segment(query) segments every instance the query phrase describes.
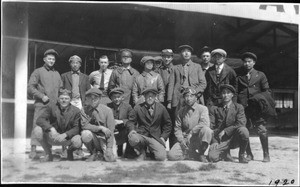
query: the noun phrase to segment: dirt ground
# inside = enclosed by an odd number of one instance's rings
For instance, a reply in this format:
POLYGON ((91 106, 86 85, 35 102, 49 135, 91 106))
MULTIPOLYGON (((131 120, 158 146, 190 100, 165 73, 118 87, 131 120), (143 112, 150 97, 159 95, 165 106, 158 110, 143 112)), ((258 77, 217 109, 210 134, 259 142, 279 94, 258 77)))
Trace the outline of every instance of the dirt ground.
MULTIPOLYGON (((204 164, 196 161, 180 161, 176 162, 170 161, 159 162, 149 160, 138 162, 134 160, 126 160, 119 158, 115 163, 109 163, 101 161, 87 162, 78 159, 74 161, 61 161, 57 157, 53 162, 43 163, 37 161, 33 161, 28 158, 28 154, 30 149, 29 139, 26 140, 26 150, 19 152, 13 149, 14 145, 19 144, 13 139, 3 139, 1 152, 2 164, 1 173, 2 183, 66 183, 71 184, 78 183, 103 184, 107 183, 112 184, 166 184, 170 185, 174 184, 221 185, 263 185, 280 186, 285 184, 299 186, 299 141, 297 132, 291 133, 274 133, 269 136, 269 145, 271 160, 269 163, 261 163, 263 156, 259 139, 256 135, 250 137, 251 144, 255 160, 245 164, 238 163, 238 149, 231 150, 231 155, 236 159, 235 163, 222 161, 215 163, 204 164)), ((53 147, 53 151, 59 151, 61 147, 53 147)), ((88 155, 85 148, 85 155, 88 155)))

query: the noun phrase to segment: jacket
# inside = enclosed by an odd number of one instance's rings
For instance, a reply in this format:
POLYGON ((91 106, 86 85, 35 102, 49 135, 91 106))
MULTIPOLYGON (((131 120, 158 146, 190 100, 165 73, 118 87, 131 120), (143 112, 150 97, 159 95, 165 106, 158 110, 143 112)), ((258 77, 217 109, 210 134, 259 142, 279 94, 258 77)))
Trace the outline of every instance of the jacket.
POLYGON ((144 71, 143 73, 137 76, 133 84, 132 94, 133 98, 135 104, 139 104, 144 102, 145 101, 144 97, 141 93, 147 88, 155 88, 157 91, 158 89, 158 99, 160 102, 164 102, 164 98, 165 90, 163 81, 160 75, 159 74, 152 71, 148 73, 144 71))
MULTIPOLYGON (((80 72, 79 73, 79 87, 80 97, 82 101, 83 104, 85 100, 85 95, 86 91, 88 91, 91 87, 90 83, 89 82, 89 77, 87 75, 80 72)), ((64 88, 69 90, 72 91, 72 71, 70 71, 65 73, 61 76, 64 88)))
POLYGON ((248 103, 248 99, 255 95, 255 94, 267 91, 269 91, 269 86, 268 81, 264 73, 260 71, 258 71, 254 69, 251 72, 251 77, 249 81, 248 82, 247 73, 243 67, 237 70, 237 79, 238 83, 237 88, 238 99, 238 103, 242 104, 245 108, 247 107, 248 103))
POLYGON ((243 106, 237 103, 233 102, 232 102, 229 107, 227 113, 224 111, 224 107, 221 105, 215 106, 211 106, 209 114, 211 126, 210 124, 211 129, 214 131, 214 136, 217 136, 223 129, 228 137, 232 137, 233 134, 235 130, 239 127, 245 127, 246 125, 246 119, 244 110, 243 106))
POLYGON ((52 102, 51 104, 47 106, 47 108, 37 119, 36 124, 39 126, 46 132, 50 130, 50 128, 54 127, 58 133, 63 134, 61 133, 65 133, 67 134, 67 138, 65 139, 70 139, 74 136, 79 134, 80 132, 80 110, 76 107, 70 104, 68 108, 63 112, 60 107, 59 103, 53 104, 52 102))
POLYGON ((60 74, 53 68, 51 69, 45 65, 42 67, 38 68, 31 74, 28 85, 28 90, 29 94, 32 94, 35 100, 35 103, 45 104, 49 103, 43 103, 42 99, 45 95, 49 97, 50 102, 55 103, 57 102, 59 89, 63 86, 60 74))
POLYGON ((119 87, 123 88, 124 92, 124 102, 131 104, 133 103, 132 97, 132 93, 133 83, 135 79, 139 74, 139 72, 133 68, 131 67, 128 69, 127 69, 123 67, 119 67, 115 69, 114 69, 110 77, 109 83, 108 86, 108 93, 113 89, 117 87, 119 87))
POLYGON ((164 106, 160 103, 155 103, 153 117, 151 117, 149 113, 145 103, 141 103, 143 104, 136 105, 130 114, 129 119, 127 126, 130 132, 133 130, 140 134, 148 137, 152 137, 158 141, 160 143, 165 146, 164 142, 159 137, 163 137, 166 141, 169 136, 170 132, 171 132, 172 124, 169 114, 164 106))
MULTIPOLYGON (((181 64, 174 66, 172 74, 170 76, 168 91, 168 97, 167 95, 168 102, 170 102, 172 107, 176 107, 178 105, 180 98, 182 95, 181 93, 183 89, 182 84, 183 84, 184 68, 182 64, 181 64)), ((196 90, 198 95, 201 95, 204 91, 206 87, 207 84, 204 73, 203 73, 201 65, 195 63, 189 60, 188 65, 188 80, 189 86, 191 86, 196 90)), ((201 102, 203 102, 203 98, 200 98, 201 102)))
MULTIPOLYGON (((228 84, 232 85, 235 89, 237 88, 237 84, 236 75, 235 71, 229 66, 225 63, 224 62, 224 66, 220 74, 219 82, 217 79, 216 70, 216 66, 212 66, 207 70, 206 75, 205 73, 207 83, 207 87, 204 93, 205 102, 207 106, 217 105, 221 103, 222 98, 220 89, 220 85, 228 84)), ((236 97, 234 97, 233 101, 236 101, 236 97)))

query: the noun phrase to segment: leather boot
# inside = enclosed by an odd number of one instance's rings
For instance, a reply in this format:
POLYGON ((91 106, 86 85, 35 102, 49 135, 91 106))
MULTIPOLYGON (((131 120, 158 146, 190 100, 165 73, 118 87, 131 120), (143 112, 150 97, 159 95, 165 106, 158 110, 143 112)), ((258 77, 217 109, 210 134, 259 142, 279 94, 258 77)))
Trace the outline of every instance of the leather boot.
POLYGON ((45 156, 45 157, 40 159, 40 162, 49 162, 53 161, 52 149, 51 148, 47 148, 49 149, 45 150, 46 155, 45 156))
POLYGON ((250 141, 249 140, 248 145, 246 149, 247 157, 245 158, 249 161, 254 160, 254 157, 252 153, 250 145, 250 141))
POLYGON ((269 150, 268 147, 268 138, 267 133, 263 133, 259 135, 263 151, 263 157, 264 157, 262 162, 270 162, 269 150))
POLYGON ((117 156, 120 157, 123 155, 123 143, 122 145, 118 145, 117 148, 117 156))
POLYGON ((208 147, 208 143, 204 142, 202 142, 202 144, 200 148, 198 149, 199 151, 200 156, 199 157, 199 161, 204 163, 208 163, 208 161, 205 155, 204 154, 206 150, 208 147))
POLYGON ((73 151, 76 150, 74 148, 70 146, 67 150, 67 160, 73 161, 74 159, 73 155, 73 151))
POLYGON ((127 143, 126 146, 124 156, 124 158, 133 159, 137 157, 138 156, 136 152, 135 152, 133 147, 129 145, 131 144, 127 143))
POLYGON ((242 163, 248 163, 248 161, 245 157, 245 152, 248 144, 248 140, 241 140, 239 152, 239 162, 242 163))

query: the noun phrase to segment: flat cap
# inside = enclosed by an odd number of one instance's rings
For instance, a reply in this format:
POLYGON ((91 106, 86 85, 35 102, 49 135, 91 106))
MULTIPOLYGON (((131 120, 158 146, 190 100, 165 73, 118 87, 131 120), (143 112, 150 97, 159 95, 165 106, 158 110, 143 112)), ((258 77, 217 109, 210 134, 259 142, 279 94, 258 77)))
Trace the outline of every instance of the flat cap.
POLYGON ((58 55, 58 53, 53 49, 49 49, 44 52, 44 57, 49 54, 55 55, 57 59, 58 55))
POLYGON ((162 57, 160 56, 155 56, 154 59, 154 61, 162 61, 162 57))
POLYGON ((250 52, 246 52, 242 54, 242 60, 244 60, 246 58, 251 58, 255 61, 257 61, 257 57, 254 53, 250 52))
POLYGON ((174 53, 173 53, 172 49, 163 49, 161 53, 161 56, 173 56, 174 53))
POLYGON ((69 90, 65 89, 60 89, 58 93, 58 96, 63 95, 68 95, 70 98, 72 94, 70 93, 73 93, 69 90))
POLYGON ((155 58, 151 56, 144 56, 141 60, 140 62, 142 66, 143 65, 148 61, 151 60, 154 62, 155 60, 155 58))
POLYGON ((178 49, 180 52, 184 49, 189 49, 192 53, 194 51, 192 47, 188 45, 182 45, 178 47, 178 49))
POLYGON ((201 54, 204 52, 211 52, 211 48, 207 46, 205 46, 200 50, 201 54))
POLYGON ((184 95, 189 93, 194 95, 195 94, 197 93, 195 89, 192 87, 188 87, 184 89, 182 93, 184 95))
POLYGON ((234 95, 236 92, 236 90, 232 85, 226 84, 222 85, 221 84, 220 89, 221 91, 225 89, 226 89, 230 90, 234 95))
POLYGON ((102 91, 97 88, 94 87, 94 88, 89 89, 86 93, 86 97, 88 95, 92 95, 101 96, 102 95, 102 91))
POLYGON ((224 57, 228 56, 227 55, 226 51, 222 49, 215 49, 211 52, 211 56, 215 55, 216 54, 220 54, 224 57))
POLYGON ((158 94, 158 90, 154 88, 147 88, 140 94, 144 95, 150 92, 155 93, 153 94, 158 94))
POLYGON ((74 61, 80 61, 78 62, 82 63, 82 59, 78 56, 76 55, 74 55, 69 58, 69 63, 73 62, 74 61))
POLYGON ((132 57, 133 52, 129 49, 124 48, 126 49, 121 49, 120 52, 121 57, 125 57, 124 56, 128 57, 132 57))
POLYGON ((115 94, 124 94, 124 90, 122 88, 118 87, 113 89, 109 92, 109 95, 110 99, 112 95, 115 94))

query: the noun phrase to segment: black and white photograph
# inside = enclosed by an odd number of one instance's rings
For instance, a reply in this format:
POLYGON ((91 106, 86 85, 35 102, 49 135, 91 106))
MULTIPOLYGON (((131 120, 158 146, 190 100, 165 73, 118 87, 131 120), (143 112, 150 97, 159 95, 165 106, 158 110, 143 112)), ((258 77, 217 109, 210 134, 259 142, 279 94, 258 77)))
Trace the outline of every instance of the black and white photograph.
POLYGON ((299 57, 299 26, 300 20, 299 3, 248 2, 152 2, 74 1, 4 0, 1 4, 1 117, 1 184, 135 185, 260 186, 299 186, 299 57))

